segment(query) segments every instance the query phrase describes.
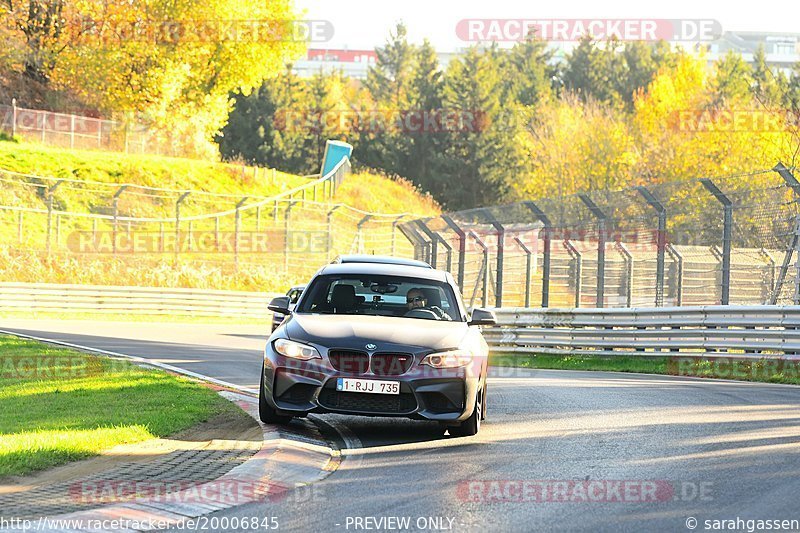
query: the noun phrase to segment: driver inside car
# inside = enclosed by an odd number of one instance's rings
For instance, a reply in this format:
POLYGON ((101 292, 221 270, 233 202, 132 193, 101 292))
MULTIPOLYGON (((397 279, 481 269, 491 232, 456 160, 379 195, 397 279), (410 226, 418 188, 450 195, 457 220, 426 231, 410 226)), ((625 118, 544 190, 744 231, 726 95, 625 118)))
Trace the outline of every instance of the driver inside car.
POLYGON ((419 309, 427 310, 433 312, 436 316, 436 320, 451 320, 451 317, 446 313, 438 305, 429 305, 433 303, 423 290, 418 288, 411 288, 406 295, 406 303, 408 311, 405 316, 409 316, 414 310, 419 309))

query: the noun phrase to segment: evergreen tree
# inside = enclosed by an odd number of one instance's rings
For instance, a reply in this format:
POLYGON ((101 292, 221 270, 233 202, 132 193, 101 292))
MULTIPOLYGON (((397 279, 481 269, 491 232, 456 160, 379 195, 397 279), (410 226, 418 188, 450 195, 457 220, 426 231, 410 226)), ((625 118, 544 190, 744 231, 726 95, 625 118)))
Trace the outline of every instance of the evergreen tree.
POLYGON ((598 47, 591 37, 587 35, 581 39, 579 44, 568 57, 566 66, 562 75, 564 88, 577 94, 584 100, 594 99, 606 103, 614 102, 616 94, 611 79, 611 55, 598 47))
POLYGON ((782 96, 782 88, 786 88, 786 81, 782 74, 776 76, 771 70, 767 64, 765 51, 763 45, 759 45, 753 57, 752 78, 752 92, 757 101, 764 106, 770 108, 780 104, 782 96))
POLYGON ((719 106, 734 102, 749 102, 750 96, 750 81, 752 77, 752 69, 742 58, 740 54, 731 51, 715 63, 715 74, 711 84, 711 105, 719 106))
POLYGON ((530 36, 525 40, 517 44, 511 49, 509 58, 506 67, 505 83, 510 87, 509 96, 521 105, 535 105, 551 94, 551 81, 556 72, 555 68, 548 64, 553 54, 547 48, 547 44, 530 36))
POLYGON ((362 148, 361 160, 370 166, 398 173, 406 166, 411 149, 411 141, 402 129, 398 130, 395 119, 407 112, 410 108, 416 58, 416 51, 407 39, 407 30, 403 24, 399 23, 389 37, 385 46, 376 49, 377 59, 376 65, 369 70, 364 84, 377 110, 387 118, 385 124, 361 133, 365 142, 362 148))
POLYGON ((621 53, 621 59, 624 65, 622 76, 616 79, 615 89, 621 99, 626 105, 628 109, 632 109, 634 96, 639 89, 647 88, 659 66, 656 59, 656 49, 652 45, 639 41, 627 42, 621 53))
MULTIPOLYGON (((437 166, 444 147, 443 133, 437 129, 442 119, 442 73, 437 55, 431 43, 426 39, 417 51, 416 66, 412 80, 411 107, 414 113, 419 113, 419 120, 424 123, 428 117, 438 119, 433 127, 423 126, 421 131, 410 134, 411 144, 407 168, 409 173, 403 174, 427 191, 442 191, 441 176, 437 171, 437 166)), ((428 121, 428 125, 434 122, 428 121)))
POLYGON ((492 53, 482 53, 474 46, 462 57, 451 62, 445 77, 443 100, 445 109, 461 110, 464 121, 462 127, 447 134, 447 145, 443 169, 449 180, 448 186, 438 198, 450 208, 460 208, 487 205, 497 201, 507 193, 509 183, 518 173, 521 166, 514 137, 516 130, 501 120, 503 79, 502 72, 490 58, 492 53))

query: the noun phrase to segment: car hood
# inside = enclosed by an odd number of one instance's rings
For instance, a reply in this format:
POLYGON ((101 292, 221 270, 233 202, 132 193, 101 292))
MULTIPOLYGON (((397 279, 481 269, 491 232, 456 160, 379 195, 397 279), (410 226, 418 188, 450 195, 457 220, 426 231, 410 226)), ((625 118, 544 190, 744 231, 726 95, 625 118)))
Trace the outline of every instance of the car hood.
POLYGON ((469 328, 465 322, 454 322, 407 318, 349 315, 330 315, 294 314, 285 326, 288 337, 293 340, 316 344, 329 348, 343 348, 365 350, 365 345, 369 343, 376 344, 378 352, 405 347, 405 351, 439 350, 459 347, 464 339, 469 333, 469 328))

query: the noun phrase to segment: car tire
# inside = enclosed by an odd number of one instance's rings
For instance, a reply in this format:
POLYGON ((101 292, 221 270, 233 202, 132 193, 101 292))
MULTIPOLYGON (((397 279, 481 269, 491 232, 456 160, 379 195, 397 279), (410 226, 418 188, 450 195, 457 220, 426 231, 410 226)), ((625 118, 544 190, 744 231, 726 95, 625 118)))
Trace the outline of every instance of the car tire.
POLYGON ((480 428, 480 424, 483 417, 483 396, 485 392, 485 388, 477 396, 475 406, 471 415, 458 426, 449 428, 449 431, 452 436, 462 437, 473 436, 477 434, 480 428))
POLYGON ((263 366, 262 369, 259 393, 259 416, 261 421, 265 424, 288 424, 293 417, 285 415, 279 415, 273 407, 269 405, 266 399, 266 392, 263 381, 263 366))

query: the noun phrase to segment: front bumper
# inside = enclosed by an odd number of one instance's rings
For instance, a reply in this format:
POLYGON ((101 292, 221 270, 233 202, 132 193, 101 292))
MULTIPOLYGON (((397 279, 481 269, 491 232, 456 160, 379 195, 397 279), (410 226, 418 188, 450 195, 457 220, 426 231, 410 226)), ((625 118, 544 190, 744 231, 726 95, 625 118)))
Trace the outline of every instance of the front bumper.
POLYGON ((279 355, 269 342, 265 351, 263 381, 267 401, 279 414, 301 416, 311 413, 338 413, 368 416, 392 416, 452 423, 458 423, 469 417, 473 411, 476 397, 485 380, 485 361, 476 360, 473 364, 465 367, 449 369, 433 369, 416 361, 408 371, 400 375, 380 376, 370 373, 350 373, 337 371, 326 358, 307 361, 300 361, 279 355), (374 394, 336 391, 336 382, 341 377, 400 382, 400 395, 374 394))

